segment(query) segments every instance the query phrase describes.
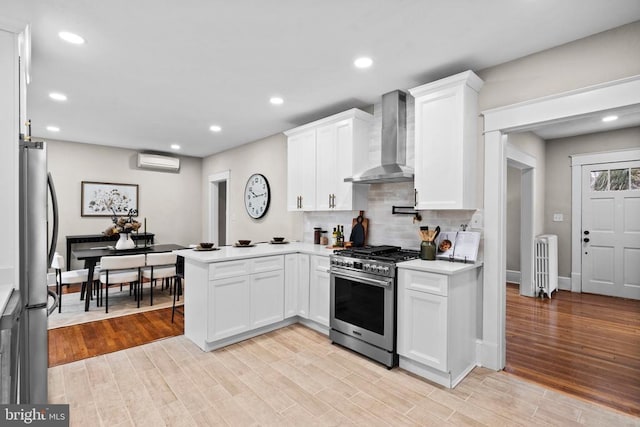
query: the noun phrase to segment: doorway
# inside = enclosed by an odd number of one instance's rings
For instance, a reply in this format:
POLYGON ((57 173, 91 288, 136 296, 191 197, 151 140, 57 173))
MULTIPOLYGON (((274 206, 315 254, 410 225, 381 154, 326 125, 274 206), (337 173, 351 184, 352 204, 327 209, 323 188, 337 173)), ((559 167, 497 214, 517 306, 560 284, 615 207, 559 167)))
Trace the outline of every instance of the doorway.
MULTIPOLYGON (((508 133, 528 130, 548 124, 582 118, 590 118, 606 111, 610 112, 616 109, 635 108, 640 107, 640 75, 508 106, 484 111, 484 185, 485 234, 484 249, 482 319, 482 339, 478 346, 479 362, 484 366, 497 370, 504 369, 506 354, 506 290, 504 284, 506 280, 506 183, 508 133)), ((571 278, 572 290, 580 287, 581 274, 572 268, 571 278)), ((581 235, 579 229, 576 233, 572 222, 572 242, 581 235)), ((572 267, 575 262, 572 251, 572 267)))
POLYGON ((208 236, 208 240, 214 243, 218 246, 222 246, 226 245, 229 220, 229 214, 228 210, 229 202, 229 191, 228 191, 230 175, 230 171, 226 171, 208 176, 209 193, 208 212, 208 225, 209 231, 208 236))
MULTIPOLYGON (((633 151, 618 152, 621 158, 634 159, 630 161, 595 163, 576 165, 580 170, 581 202, 580 206, 582 241, 580 245, 581 279, 581 291, 585 292, 624 298, 640 299, 640 158, 633 158, 633 151)), ((592 161, 597 159, 598 155, 590 155, 592 161)), ((610 158, 612 153, 606 153, 610 158)))

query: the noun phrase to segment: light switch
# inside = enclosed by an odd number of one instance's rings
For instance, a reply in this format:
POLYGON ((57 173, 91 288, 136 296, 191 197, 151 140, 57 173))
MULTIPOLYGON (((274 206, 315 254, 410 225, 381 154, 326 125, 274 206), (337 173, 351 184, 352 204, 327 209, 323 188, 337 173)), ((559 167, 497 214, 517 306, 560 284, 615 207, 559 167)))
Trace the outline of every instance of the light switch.
POLYGON ((556 222, 562 222, 563 220, 563 214, 561 213, 554 213, 553 216, 553 221, 556 222))

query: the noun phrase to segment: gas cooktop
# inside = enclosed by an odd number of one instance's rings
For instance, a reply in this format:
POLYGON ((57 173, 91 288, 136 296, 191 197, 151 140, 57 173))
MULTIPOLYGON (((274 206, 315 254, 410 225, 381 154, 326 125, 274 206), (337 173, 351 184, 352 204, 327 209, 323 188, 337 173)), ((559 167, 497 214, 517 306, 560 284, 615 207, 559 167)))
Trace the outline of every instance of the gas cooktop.
POLYGON ((399 246, 382 245, 378 246, 355 247, 339 250, 335 250, 334 254, 345 257, 392 262, 394 263, 418 258, 419 254, 418 250, 402 250, 399 246))

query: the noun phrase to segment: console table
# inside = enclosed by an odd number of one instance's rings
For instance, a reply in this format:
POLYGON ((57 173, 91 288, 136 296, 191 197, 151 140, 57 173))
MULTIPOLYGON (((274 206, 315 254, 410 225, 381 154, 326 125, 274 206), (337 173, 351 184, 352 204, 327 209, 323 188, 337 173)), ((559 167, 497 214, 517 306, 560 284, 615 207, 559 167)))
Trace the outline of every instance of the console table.
MULTIPOLYGON (((116 234, 110 236, 106 236, 102 234, 92 234, 90 235, 78 235, 66 236, 66 268, 68 272, 70 269, 71 261, 72 245, 82 243, 117 241, 120 235, 116 234)), ((154 233, 131 233, 131 237, 135 242, 141 241, 146 244, 154 244, 154 233)))

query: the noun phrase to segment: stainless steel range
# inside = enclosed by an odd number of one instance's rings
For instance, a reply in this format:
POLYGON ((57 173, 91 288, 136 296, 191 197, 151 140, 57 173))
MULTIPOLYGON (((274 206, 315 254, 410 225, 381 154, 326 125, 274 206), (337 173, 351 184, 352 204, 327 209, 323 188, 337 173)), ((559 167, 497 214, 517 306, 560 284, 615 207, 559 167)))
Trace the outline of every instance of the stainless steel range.
POLYGON ((333 342, 351 349, 383 364, 390 368, 398 364, 398 357, 396 351, 396 303, 397 299, 396 262, 418 258, 418 251, 404 250, 396 246, 373 246, 368 247, 337 250, 330 257, 330 275, 331 279, 330 300, 330 338, 333 342))

